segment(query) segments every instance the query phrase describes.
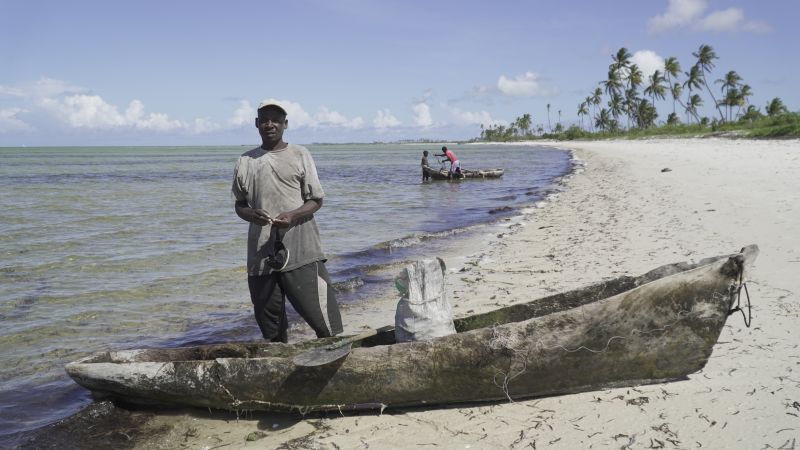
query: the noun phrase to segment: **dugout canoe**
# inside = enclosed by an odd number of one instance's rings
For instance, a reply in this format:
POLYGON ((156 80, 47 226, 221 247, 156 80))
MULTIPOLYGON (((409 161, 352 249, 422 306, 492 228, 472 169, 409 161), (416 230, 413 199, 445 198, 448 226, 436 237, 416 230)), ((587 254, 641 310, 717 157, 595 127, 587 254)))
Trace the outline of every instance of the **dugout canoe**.
MULTIPOLYGON (((461 175, 451 179, 477 179, 497 178, 502 177, 504 173, 504 169, 500 168, 496 168, 494 169, 482 169, 476 170, 462 169, 461 175)), ((433 180, 450 180, 449 171, 444 169, 436 169, 428 166, 424 166, 423 169, 433 180)))
POLYGON ((420 342, 395 343, 391 330, 355 343, 346 358, 318 367, 295 367, 292 358, 301 353, 345 338, 336 337, 291 344, 254 342, 221 344, 169 349, 146 349, 97 353, 66 365, 66 371, 73 379, 99 397, 116 399, 130 403, 296 412, 337 411, 505 400, 655 383, 684 378, 705 366, 740 290, 744 273, 758 254, 755 244, 736 254, 706 259, 695 264, 681 263, 663 266, 637 277, 624 276, 567 292, 455 320, 456 334, 420 342))

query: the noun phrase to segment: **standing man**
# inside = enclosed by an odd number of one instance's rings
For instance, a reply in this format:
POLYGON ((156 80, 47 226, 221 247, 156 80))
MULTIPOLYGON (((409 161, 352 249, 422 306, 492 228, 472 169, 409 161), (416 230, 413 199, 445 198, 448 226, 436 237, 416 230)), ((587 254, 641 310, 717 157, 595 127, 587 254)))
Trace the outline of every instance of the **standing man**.
POLYGON ((460 166, 460 162, 452 151, 448 150, 446 146, 442 147, 443 154, 439 155, 438 154, 435 156, 447 157, 450 162, 450 167, 448 176, 451 178, 461 173, 460 166))
POLYGON ((423 156, 421 160, 422 176, 422 181, 424 182, 429 180, 430 179, 430 175, 427 169, 428 169, 429 164, 428 163, 428 158, 427 158, 429 154, 427 150, 423 151, 423 156))
POLYGON ((287 298, 294 308, 316 333, 317 337, 329 337, 342 332, 342 321, 328 272, 325 267, 319 232, 313 214, 322 206, 324 194, 312 157, 305 147, 284 142, 283 135, 288 125, 286 110, 276 102, 266 101, 259 104, 255 125, 262 139, 261 146, 242 154, 235 165, 232 189, 236 201, 235 210, 238 216, 249 223, 247 267, 248 271, 248 283, 256 320, 265 339, 275 342, 288 342, 285 302, 287 298))

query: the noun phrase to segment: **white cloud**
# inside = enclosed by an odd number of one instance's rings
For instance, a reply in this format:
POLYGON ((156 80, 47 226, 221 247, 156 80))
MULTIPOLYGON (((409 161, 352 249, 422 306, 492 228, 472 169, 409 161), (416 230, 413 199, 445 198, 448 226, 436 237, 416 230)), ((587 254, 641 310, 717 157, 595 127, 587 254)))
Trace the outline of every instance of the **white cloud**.
POLYGON ((679 27, 689 27, 697 31, 722 32, 730 32, 743 31, 760 33, 772 31, 771 25, 762 21, 747 21, 743 9, 734 7, 722 10, 712 11, 703 18, 703 14, 708 6, 706 0, 669 0, 667 11, 663 14, 651 18, 648 23, 648 28, 651 33, 656 33, 679 27))
POLYGON ((160 131, 167 131, 184 128, 188 128, 186 124, 179 120, 170 119, 166 113, 151 113, 144 117, 141 118, 130 124, 138 128, 160 131))
POLYGON ((739 8, 729 8, 727 9, 713 12, 704 18, 695 25, 695 28, 702 31, 721 32, 733 32, 741 30, 758 33, 771 31, 773 29, 766 22, 760 21, 746 21, 744 11, 739 8))
POLYGON ((490 95, 496 91, 496 89, 491 87, 485 86, 474 86, 470 92, 469 96, 478 98, 483 97, 490 95))
POLYGON ((414 115, 414 123, 419 126, 424 127, 430 127, 433 123, 430 107, 427 103, 421 103, 423 102, 415 104, 413 107, 414 115))
POLYGON ((722 31, 735 31, 744 21, 744 14, 742 10, 738 8, 730 8, 725 10, 715 11, 710 14, 696 24, 696 28, 700 30, 707 31, 721 32, 722 31))
POLYGON ((324 126, 335 127, 339 126, 351 129, 357 129, 362 127, 364 122, 360 116, 353 119, 350 119, 338 112, 329 110, 327 107, 321 106, 313 118, 316 126, 324 126))
MULTIPOLYGON (((364 126, 364 121, 361 117, 349 118, 336 111, 333 111, 324 106, 319 107, 318 111, 313 115, 307 112, 298 102, 270 98, 263 101, 275 102, 281 105, 287 111, 287 119, 292 128, 300 128, 307 127, 312 128, 335 127, 342 127, 350 129, 358 129, 364 126)), ((256 111, 253 108, 249 113, 255 118, 256 111)))
POLYGON ((23 98, 45 98, 67 94, 85 93, 89 90, 68 83, 63 81, 43 77, 38 80, 21 82, 13 86, 0 85, 0 96, 5 96, 23 98))
POLYGON ((631 57, 631 62, 637 65, 641 71, 644 77, 649 77, 656 70, 664 71, 664 59, 652 50, 638 50, 631 57))
POLYGON ((257 114, 255 108, 246 100, 240 100, 237 107, 234 111, 233 115, 226 121, 228 125, 233 128, 239 128, 249 126, 254 126, 254 120, 257 114))
POLYGON ((667 11, 650 19, 648 25, 649 31, 655 33, 661 32, 671 28, 688 25, 700 17, 707 7, 706 0, 669 0, 667 11))
POLYGON ((129 105, 124 114, 119 113, 117 107, 106 102, 102 97, 95 95, 79 94, 75 95, 69 95, 59 99, 49 98, 44 98, 39 101, 39 105, 57 119, 75 128, 104 129, 122 127, 130 127, 148 130, 163 131, 168 131, 187 127, 184 123, 178 120, 171 120, 165 113, 154 113, 144 114, 144 105, 138 100, 133 100, 129 105))
POLYGON ((382 129, 390 128, 400 126, 402 123, 396 117, 392 115, 389 109, 382 110, 378 110, 377 114, 372 123, 375 128, 382 129))
POLYGON ((71 95, 62 99, 44 98, 40 103, 43 108, 56 118, 65 122, 72 127, 81 128, 104 128, 122 126, 126 121, 125 117, 118 112, 116 107, 107 103, 100 97, 96 95, 71 95))
POLYGON ((0 133, 27 131, 34 130, 31 126, 17 117, 18 114, 28 112, 20 108, 9 108, 0 110, 0 133))
POLYGON ((458 108, 450 107, 449 110, 457 122, 464 125, 478 125, 483 124, 484 126, 497 125, 505 125, 508 123, 502 120, 494 119, 487 111, 483 110, 477 112, 463 111, 458 108))
POLYGON ((191 128, 195 133, 200 134, 206 134, 218 131, 222 129, 220 125, 213 121, 203 118, 196 118, 193 122, 191 128))
POLYGON ((538 75, 532 72, 527 72, 512 79, 506 77, 505 75, 501 75, 497 83, 497 87, 503 94, 514 97, 528 97, 543 94, 544 90, 541 85, 538 79, 538 75))
MULTIPOLYGON (((144 104, 138 99, 132 100, 123 112, 116 106, 86 89, 64 81, 43 77, 38 80, 21 82, 14 85, 0 85, 0 96, 9 97, 31 109, 52 116, 55 120, 73 128, 105 130, 121 128, 161 132, 179 130, 201 133, 221 128, 207 119, 195 119, 191 126, 180 120, 172 119, 165 113, 146 113, 144 104)), ((15 113, 2 116, 3 128, 16 130, 33 129, 25 123, 15 116, 22 110, 15 108, 15 113)))
MULTIPOLYGON (((262 101, 265 102, 272 102, 280 104, 287 111, 287 120, 289 121, 290 127, 305 127, 303 126, 313 127, 315 124, 313 117, 307 112, 303 108, 299 103, 284 100, 269 98, 262 101)), ((256 117, 257 113, 254 107, 250 112, 252 119, 256 117)))

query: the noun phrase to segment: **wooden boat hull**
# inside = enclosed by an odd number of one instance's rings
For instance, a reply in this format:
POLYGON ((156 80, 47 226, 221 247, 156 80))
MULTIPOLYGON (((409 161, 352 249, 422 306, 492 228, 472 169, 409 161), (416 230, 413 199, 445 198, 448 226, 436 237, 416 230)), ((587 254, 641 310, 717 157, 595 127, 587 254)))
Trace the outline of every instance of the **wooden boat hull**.
POLYGON ((102 397, 110 397, 133 403, 299 412, 368 409, 414 405, 490 401, 577 392, 678 379, 700 370, 706 363, 733 304, 740 274, 758 254, 757 246, 749 246, 740 254, 712 258, 693 265, 682 263, 665 266, 638 277, 623 277, 534 301, 456 320, 457 333, 429 341, 394 344, 393 332, 385 332, 364 341, 345 358, 332 364, 316 367, 296 367, 291 359, 302 351, 342 339, 338 337, 292 344, 238 343, 179 348, 101 352, 66 365, 67 372, 77 382, 102 397))
POLYGON ((426 166, 422 169, 434 180, 449 180, 472 179, 477 179, 498 178, 503 176, 504 172, 503 168, 472 170, 466 169, 461 172, 460 176, 450 177, 448 170, 431 168, 426 166))

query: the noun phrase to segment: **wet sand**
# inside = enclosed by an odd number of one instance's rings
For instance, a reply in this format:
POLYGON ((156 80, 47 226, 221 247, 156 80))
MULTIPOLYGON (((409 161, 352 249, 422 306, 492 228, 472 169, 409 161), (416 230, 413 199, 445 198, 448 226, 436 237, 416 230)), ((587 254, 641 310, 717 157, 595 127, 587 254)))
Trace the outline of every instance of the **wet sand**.
MULTIPOLYGON (((300 417, 260 413, 242 415, 213 411, 132 411, 116 408, 114 414, 127 420, 86 432, 89 421, 65 423, 51 427, 35 441, 45 447, 77 437, 85 446, 111 444, 117 448, 495 448, 797 448, 800 432, 800 340, 796 337, 800 315, 800 180, 800 141, 689 139, 552 144, 573 149, 586 166, 567 181, 567 189, 548 203, 517 220, 505 222, 463 243, 470 253, 446 256, 450 297, 459 316, 528 300, 626 274, 637 275, 664 264, 735 252, 747 244, 757 243, 762 250, 749 277, 748 288, 753 304, 753 324, 747 329, 738 314, 730 317, 706 367, 683 381, 513 402, 340 415, 335 414, 300 417)), ((344 311, 348 332, 392 322, 394 303, 386 299, 366 309, 344 311)))

